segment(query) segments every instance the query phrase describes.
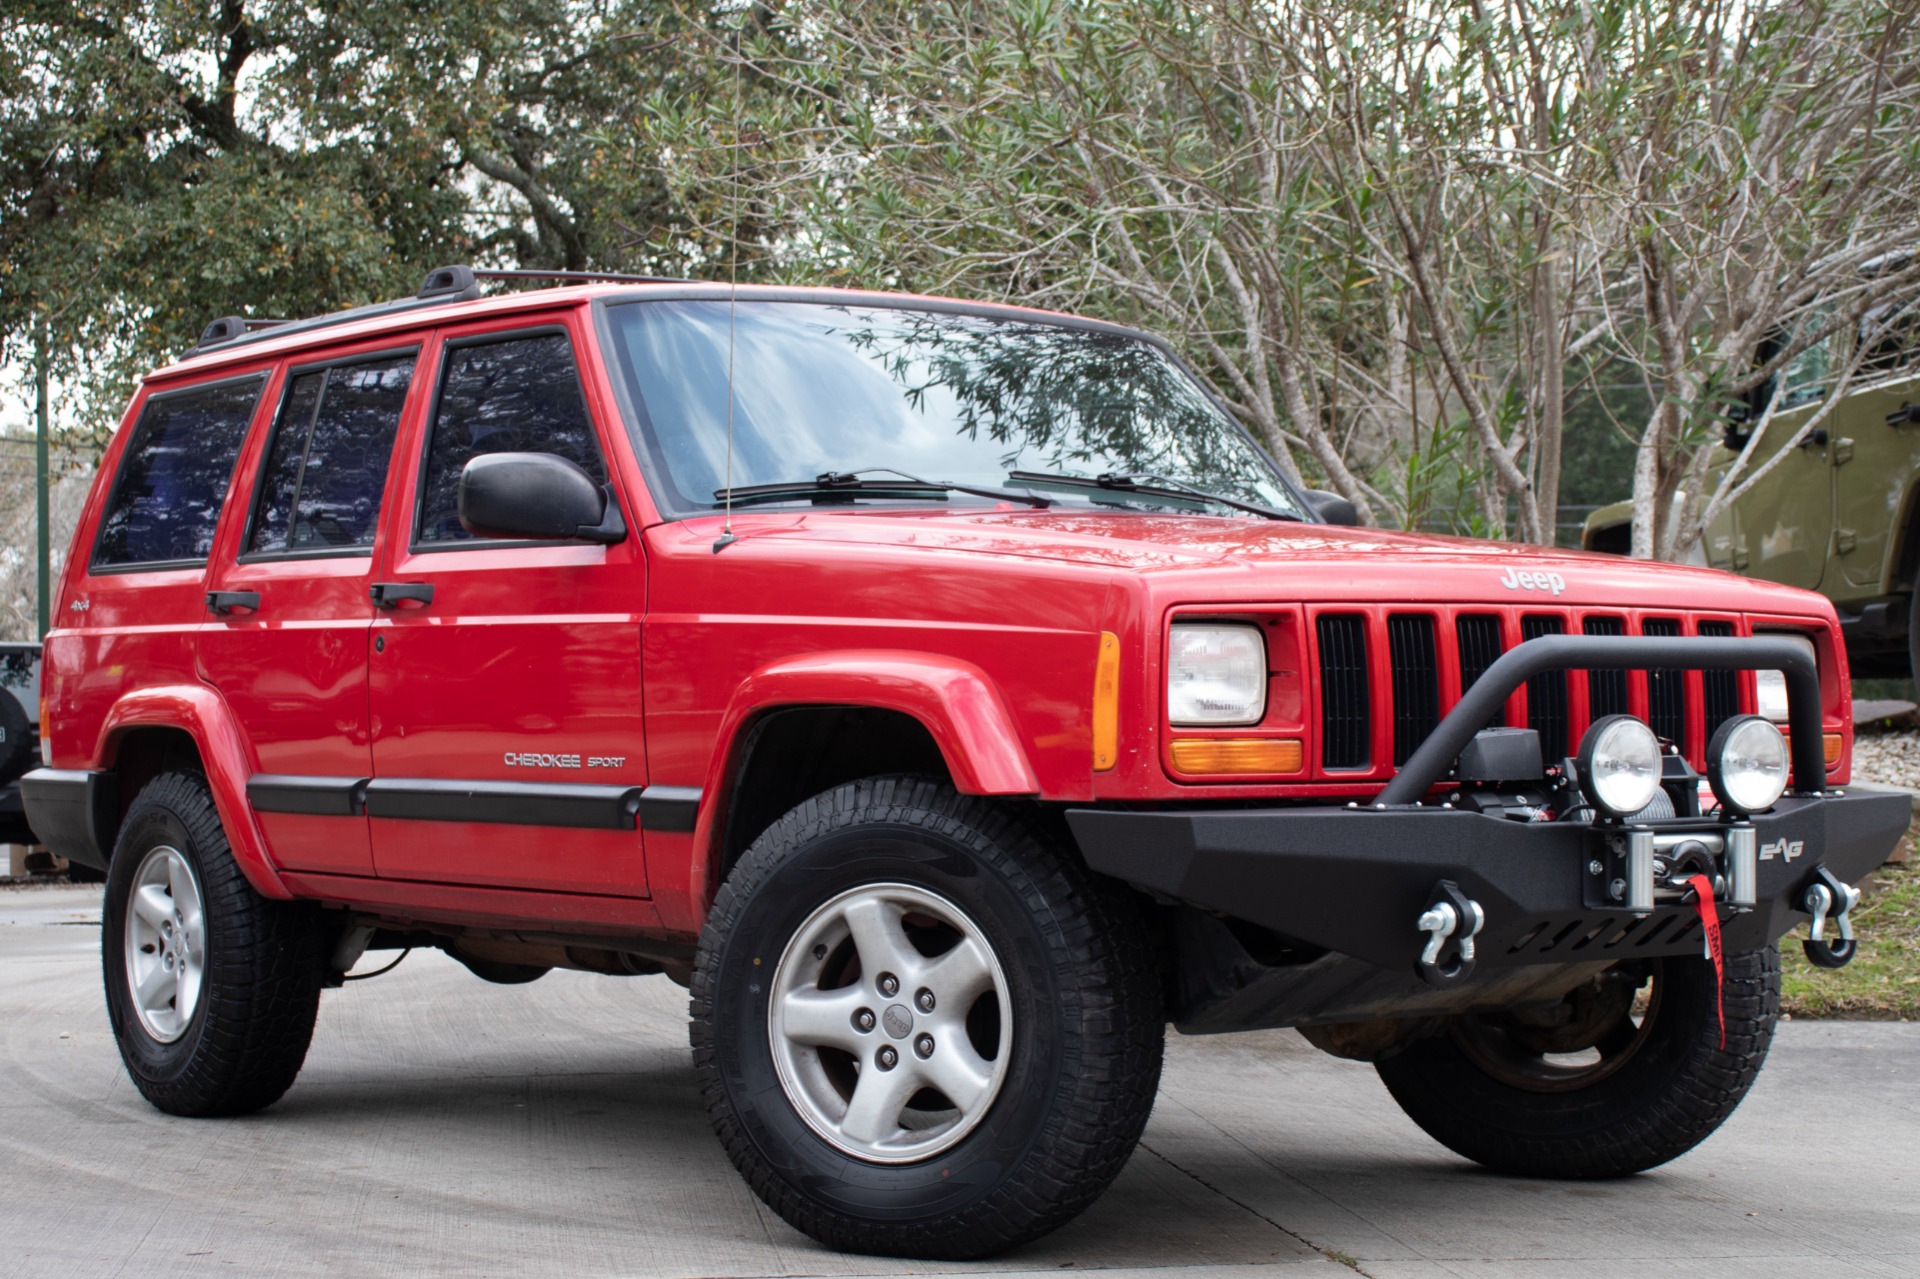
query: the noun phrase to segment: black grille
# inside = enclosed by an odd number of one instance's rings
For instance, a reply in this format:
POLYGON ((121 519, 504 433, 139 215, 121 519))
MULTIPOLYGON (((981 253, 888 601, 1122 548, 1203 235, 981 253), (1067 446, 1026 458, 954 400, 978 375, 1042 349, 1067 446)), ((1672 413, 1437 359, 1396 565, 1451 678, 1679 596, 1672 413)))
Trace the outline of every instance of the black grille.
POLYGON ((1457 635, 1461 673, 1461 687, 1463 695, 1502 655, 1501 625, 1499 617, 1491 615, 1463 615, 1457 618, 1457 635))
MULTIPOLYGON (((1603 716, 1629 713, 1627 672, 1623 670, 1591 670, 1586 672, 1591 720, 1597 720, 1603 716)), ((1617 617, 1587 617, 1583 624, 1583 632, 1589 636, 1623 636, 1625 632, 1624 619, 1617 617)))
MULTIPOLYGON (((1708 670, 1702 672, 1704 725, 1707 742, 1722 724, 1739 713, 1738 674, 1733 671, 1708 670)), ((1729 638, 1736 634, 1734 624, 1723 621, 1701 621, 1697 628, 1698 634, 1704 637, 1729 638)))
POLYGON ((1367 767, 1370 757, 1371 705, 1367 664, 1365 619, 1357 615, 1321 615, 1317 620, 1320 660, 1322 711, 1322 764, 1329 769, 1367 767))
MULTIPOLYGON (((1558 761, 1568 754, 1569 715, 1567 673, 1563 670, 1553 670, 1531 677, 1528 681, 1528 723, 1539 735, 1543 760, 1558 761)), ((1521 631, 1523 640, 1564 633, 1564 619, 1556 615, 1529 615, 1522 618, 1521 631)))
MULTIPOLYGON (((1656 734, 1661 738, 1684 747, 1685 725, 1685 673, 1681 670, 1654 670, 1648 672, 1649 702, 1649 721, 1656 734)), ((1656 637, 1678 637, 1682 631, 1677 619, 1648 619, 1643 622, 1642 634, 1656 637)))
POLYGON ((1387 620, 1394 701, 1394 763, 1401 766, 1434 729, 1439 719, 1439 698, 1434 619, 1426 615, 1393 615, 1387 620))

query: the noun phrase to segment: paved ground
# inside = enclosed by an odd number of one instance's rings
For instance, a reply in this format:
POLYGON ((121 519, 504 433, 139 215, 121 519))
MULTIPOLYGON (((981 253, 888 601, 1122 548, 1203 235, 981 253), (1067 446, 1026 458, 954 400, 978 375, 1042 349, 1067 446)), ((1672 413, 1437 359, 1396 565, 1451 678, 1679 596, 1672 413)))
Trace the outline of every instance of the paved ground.
POLYGON ((1072 1227, 1016 1254, 979 1266, 908 1264, 823 1251, 760 1207, 724 1160, 699 1109, 685 1045, 683 993, 661 978, 615 979, 559 972, 529 987, 488 987, 438 954, 415 954, 393 975, 326 994, 317 1039, 300 1083, 269 1113, 243 1120, 182 1122, 150 1110, 125 1080, 105 1025, 95 958, 97 891, 0 890, 0 1272, 10 1276, 565 1276, 847 1276, 964 1273, 986 1276, 1098 1269, 1173 1279, 1339 1276, 1343 1259, 1378 1279, 1587 1276, 1916 1275, 1920 1262, 1920 1025, 1788 1024, 1754 1095, 1714 1141, 1666 1169, 1621 1183, 1573 1185, 1517 1181, 1483 1173, 1432 1144, 1397 1112, 1369 1068, 1320 1056, 1290 1032, 1175 1041, 1149 1137, 1113 1191, 1072 1227))

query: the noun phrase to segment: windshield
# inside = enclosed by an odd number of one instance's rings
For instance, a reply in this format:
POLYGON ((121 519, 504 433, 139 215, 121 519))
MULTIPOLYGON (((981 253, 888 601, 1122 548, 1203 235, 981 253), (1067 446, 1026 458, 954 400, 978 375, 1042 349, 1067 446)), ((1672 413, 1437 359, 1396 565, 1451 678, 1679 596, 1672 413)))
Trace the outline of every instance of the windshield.
MULTIPOLYGON (((731 319, 734 375, 732 478, 727 471, 729 303, 716 301, 640 301, 608 307, 617 362, 638 412, 641 444, 663 484, 662 501, 680 514, 719 508, 718 492, 886 468, 935 481, 1002 486, 1016 469, 1090 478, 1108 474, 1161 478, 1294 514, 1301 508, 1270 463, 1179 366, 1152 344, 1129 336, 1041 322, 882 307, 740 300, 731 319)), ((1043 490, 1062 505, 1237 513, 1200 496, 1111 491, 1023 480, 1018 487, 1043 490)), ((839 491, 793 494, 790 502, 991 503, 991 498, 957 492, 858 499, 839 491)))

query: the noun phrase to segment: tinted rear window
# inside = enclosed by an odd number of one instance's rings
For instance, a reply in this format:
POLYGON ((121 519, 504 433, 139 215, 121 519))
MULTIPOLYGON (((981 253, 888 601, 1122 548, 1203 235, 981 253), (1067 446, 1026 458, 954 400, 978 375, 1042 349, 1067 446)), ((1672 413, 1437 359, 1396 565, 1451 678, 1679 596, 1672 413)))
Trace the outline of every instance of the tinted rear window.
POLYGON ((264 374, 151 397, 138 418, 97 536, 92 563, 97 567, 204 562, 209 554, 224 495, 242 442, 266 380, 264 374))
POLYGON ((382 490, 415 359, 409 355, 315 370, 296 375, 282 404, 248 549, 252 553, 299 552, 366 549, 372 546, 382 490))

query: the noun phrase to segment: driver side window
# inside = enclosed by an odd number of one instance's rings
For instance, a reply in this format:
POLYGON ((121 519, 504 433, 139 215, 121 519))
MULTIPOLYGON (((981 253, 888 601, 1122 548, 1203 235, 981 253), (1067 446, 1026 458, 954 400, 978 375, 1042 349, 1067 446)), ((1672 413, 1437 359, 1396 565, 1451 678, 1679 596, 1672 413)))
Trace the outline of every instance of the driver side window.
POLYGON ((459 478, 470 459, 497 452, 536 452, 554 454, 577 464, 599 483, 606 483, 606 469, 586 406, 569 338, 562 332, 547 332, 449 345, 444 355, 434 420, 431 427, 414 543, 418 547, 453 544, 473 539, 459 521, 457 506, 459 478))

